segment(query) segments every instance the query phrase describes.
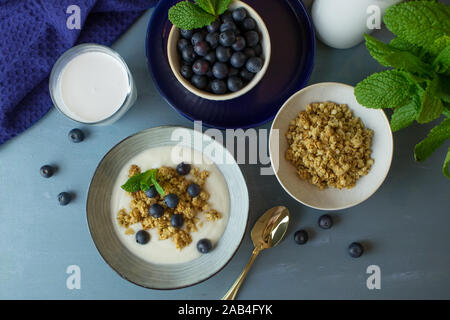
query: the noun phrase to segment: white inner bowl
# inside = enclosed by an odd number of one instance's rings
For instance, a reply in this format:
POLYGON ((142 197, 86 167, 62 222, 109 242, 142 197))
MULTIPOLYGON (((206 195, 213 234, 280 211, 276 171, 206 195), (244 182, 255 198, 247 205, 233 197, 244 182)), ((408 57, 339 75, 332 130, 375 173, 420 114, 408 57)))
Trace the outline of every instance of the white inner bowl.
POLYGON ((380 187, 388 173, 391 163, 393 152, 393 138, 388 119, 382 109, 369 109, 362 106, 356 101, 353 86, 337 83, 320 83, 304 88, 288 99, 279 111, 272 125, 270 136, 270 158, 277 177, 283 188, 296 200, 310 207, 323 210, 338 210, 354 206, 366 200, 380 187), (324 102, 329 101, 341 104, 347 104, 355 117, 360 117, 365 127, 374 131, 374 136, 372 140, 372 156, 374 163, 367 175, 360 178, 352 189, 344 189, 328 188, 322 191, 316 186, 307 181, 300 179, 293 164, 285 159, 285 153, 288 148, 288 144, 285 135, 288 129, 290 121, 296 118, 299 112, 304 111, 307 105, 314 102, 324 102))
POLYGON ((267 71, 271 55, 271 49, 270 36, 266 26, 262 19, 256 11, 244 2, 236 0, 229 5, 229 10, 232 10, 241 7, 245 8, 249 16, 253 18, 256 22, 261 38, 260 42, 263 50, 263 54, 264 64, 262 68, 247 85, 240 90, 235 92, 219 95, 198 89, 180 74, 180 56, 177 47, 177 43, 180 37, 179 29, 175 26, 173 26, 169 34, 167 49, 169 64, 175 76, 184 87, 192 93, 205 99, 220 101, 234 99, 248 92, 257 85, 267 71))

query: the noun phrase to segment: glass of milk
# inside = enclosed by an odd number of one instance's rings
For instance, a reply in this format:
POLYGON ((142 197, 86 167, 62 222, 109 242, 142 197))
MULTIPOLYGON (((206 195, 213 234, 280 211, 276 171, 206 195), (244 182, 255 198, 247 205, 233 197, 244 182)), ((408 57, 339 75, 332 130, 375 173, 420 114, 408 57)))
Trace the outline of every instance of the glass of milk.
POLYGON ((85 124, 98 125, 112 124, 125 114, 128 109, 133 105, 137 98, 136 87, 129 69, 125 62, 118 53, 108 47, 96 44, 81 44, 66 51, 56 62, 50 75, 49 86, 51 97, 55 106, 59 111, 72 120, 85 124))

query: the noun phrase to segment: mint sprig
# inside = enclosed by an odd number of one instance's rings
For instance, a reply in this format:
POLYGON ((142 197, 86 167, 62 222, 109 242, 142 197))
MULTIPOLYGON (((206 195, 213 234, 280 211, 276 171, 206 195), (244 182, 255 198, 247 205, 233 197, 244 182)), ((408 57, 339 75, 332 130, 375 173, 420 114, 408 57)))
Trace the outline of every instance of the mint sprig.
POLYGON ((188 30, 205 27, 214 21, 223 13, 227 10, 232 0, 195 0, 195 3, 185 0, 178 3, 170 8, 168 14, 169 20, 177 27, 181 29, 188 30))
POLYGON ((132 193, 137 192, 141 190, 146 191, 154 186, 158 193, 163 197, 165 193, 164 190, 160 185, 157 180, 157 175, 158 169, 151 169, 143 173, 135 175, 129 178, 125 184, 121 186, 122 189, 128 192, 132 193))
MULTIPOLYGON (((415 147, 415 157, 417 161, 423 161, 427 158, 446 141, 450 139, 450 31, 450 7, 436 1, 423 0, 404 2, 388 8, 383 20, 388 29, 397 36, 387 44, 380 41, 368 35, 365 36, 366 46, 371 56, 384 66, 393 69, 373 74, 356 85, 354 93, 359 103, 369 108, 390 108, 394 110, 391 119, 391 130, 395 131, 405 128, 415 121, 421 124, 435 120, 443 115, 447 118, 430 131, 429 135, 415 147)), ((443 168, 444 175, 450 178, 448 171, 449 157, 448 153, 443 168)))

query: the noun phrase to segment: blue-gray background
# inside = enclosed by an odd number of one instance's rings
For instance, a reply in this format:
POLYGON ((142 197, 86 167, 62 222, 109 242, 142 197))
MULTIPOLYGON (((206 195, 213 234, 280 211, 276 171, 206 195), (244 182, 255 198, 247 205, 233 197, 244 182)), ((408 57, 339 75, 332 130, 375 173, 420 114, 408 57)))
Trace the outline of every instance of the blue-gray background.
MULTIPOLYGON (((91 177, 102 156, 121 139, 143 129, 164 124, 192 126, 190 122, 175 112, 159 95, 148 72, 144 51, 146 27, 151 14, 150 10, 113 46, 126 60, 137 82, 139 97, 135 106, 114 126, 87 128, 88 136, 84 143, 71 144, 66 135, 75 125, 53 109, 41 121, 23 134, 0 147, 0 299, 219 299, 228 290, 246 263, 252 249, 249 231, 235 257, 218 275, 197 286, 175 291, 157 291, 140 288, 119 277, 101 258, 90 237, 85 216, 86 194, 91 177), (81 269, 81 290, 66 289, 66 267, 77 264, 81 269), (77 196, 70 205, 60 208, 55 197, 62 191, 73 191, 77 196), (39 174, 40 165, 56 164, 60 171, 50 179, 42 179, 39 174)), ((426 135, 434 123, 420 126, 416 124, 395 134, 394 156, 390 173, 382 186, 369 200, 353 208, 334 213, 335 225, 331 230, 319 230, 317 220, 322 212, 308 208, 291 199, 283 190, 274 176, 259 176, 260 165, 241 165, 248 185, 250 196, 250 227, 266 209, 276 205, 285 205, 290 209, 292 221, 286 240, 277 247, 261 254, 240 291, 239 299, 311 299, 450 298, 450 183, 442 174, 441 169, 448 145, 442 147, 423 164, 413 160, 413 146, 426 135), (374 264, 381 267, 381 290, 368 290, 366 286, 366 267, 374 264), (365 243, 367 251, 360 259, 349 258, 346 247, 355 240, 365 243), (295 245, 292 234, 301 227, 310 231, 311 240, 304 246, 295 245)), ((331 49, 318 42, 315 67, 310 83, 336 81, 354 85, 368 75, 383 69, 368 54, 363 44, 348 50, 331 49)), ((393 36, 384 29, 374 34, 385 41, 393 36)), ((270 123, 260 128, 270 129, 270 123)))

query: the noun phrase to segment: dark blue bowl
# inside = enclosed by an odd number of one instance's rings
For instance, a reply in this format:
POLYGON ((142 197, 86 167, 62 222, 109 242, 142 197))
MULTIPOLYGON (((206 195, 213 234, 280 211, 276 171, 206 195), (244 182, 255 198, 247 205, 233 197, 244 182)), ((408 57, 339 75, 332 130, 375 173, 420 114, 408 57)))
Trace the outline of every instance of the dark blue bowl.
POLYGON ((285 101, 294 93, 306 86, 312 71, 315 52, 315 36, 312 22, 301 0, 246 0, 245 2, 255 9, 263 19, 270 33, 272 52, 268 70, 258 85, 246 94, 235 99, 224 101, 214 101, 201 98, 191 93, 176 79, 169 65, 167 54, 167 41, 172 25, 167 16, 169 8, 180 0, 160 0, 158 5, 154 10, 147 29, 146 48, 149 69, 156 86, 165 100, 181 114, 192 121, 201 120, 205 126, 214 127, 221 129, 230 128, 245 128, 258 126, 272 120, 285 101))

